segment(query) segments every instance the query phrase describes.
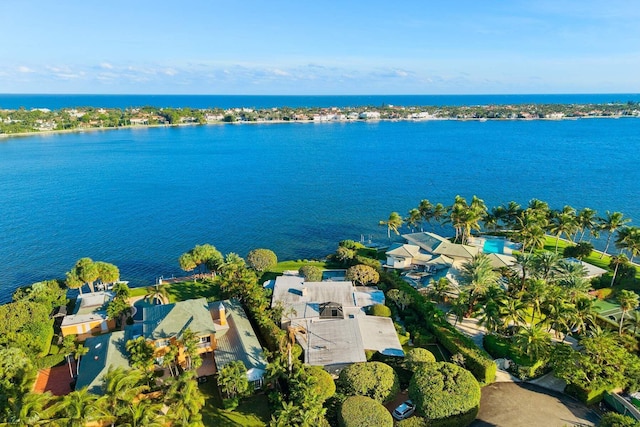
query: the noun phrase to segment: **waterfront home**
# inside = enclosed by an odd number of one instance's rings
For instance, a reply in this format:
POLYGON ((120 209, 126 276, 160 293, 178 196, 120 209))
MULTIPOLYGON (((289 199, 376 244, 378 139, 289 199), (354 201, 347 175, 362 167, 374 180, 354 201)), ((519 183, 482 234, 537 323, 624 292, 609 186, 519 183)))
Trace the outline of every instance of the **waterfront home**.
POLYGON ((87 386, 89 392, 99 395, 103 394, 104 377, 109 370, 121 367, 127 369, 130 367, 126 350, 126 344, 128 331, 118 331, 87 339, 84 344, 88 351, 86 355, 81 358, 77 368, 77 378, 75 388, 79 389, 87 386))
MULTIPOLYGON (((155 357, 159 364, 168 350, 170 344, 176 345, 183 337, 185 330, 190 329, 198 340, 198 354, 210 353, 215 350, 215 336, 216 328, 205 297, 175 303, 145 307, 143 313, 143 326, 142 335, 155 346, 155 357)), ((186 357, 181 346, 179 346, 178 363, 184 366, 186 362, 186 357)))
POLYGON ((284 275, 276 278, 272 298, 272 307, 280 306, 284 307, 281 325, 285 330, 290 327, 296 331, 296 341, 303 348, 305 364, 321 366, 330 373, 337 374, 345 367, 353 363, 366 361, 366 350, 377 351, 385 355, 404 356, 392 319, 384 317, 366 315, 366 308, 372 305, 384 303, 384 294, 375 288, 367 287, 356 287, 349 281, 306 282, 302 277, 295 275, 284 275))
POLYGON ((214 356, 216 368, 219 370, 231 362, 238 360, 242 361, 247 370, 247 379, 253 384, 256 389, 261 388, 266 370, 267 362, 258 339, 244 310, 239 302, 232 300, 226 300, 208 303, 213 318, 216 331, 215 336, 216 345, 214 356))
POLYGON ((78 335, 79 340, 85 339, 92 334, 105 333, 115 328, 115 320, 107 318, 106 307, 114 296, 113 292, 105 291, 99 291, 81 295, 77 297, 74 312, 64 317, 60 326, 62 335, 78 335))

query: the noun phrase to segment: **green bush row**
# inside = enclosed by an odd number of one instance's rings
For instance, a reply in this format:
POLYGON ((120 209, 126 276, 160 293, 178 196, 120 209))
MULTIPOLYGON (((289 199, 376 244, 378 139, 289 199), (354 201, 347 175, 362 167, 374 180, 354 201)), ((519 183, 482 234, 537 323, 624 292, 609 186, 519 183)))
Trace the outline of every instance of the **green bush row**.
POLYGON ((445 347, 451 354, 455 354, 459 353, 464 356, 465 366, 475 377, 480 382, 486 384, 494 382, 497 370, 497 366, 489 354, 477 347, 473 341, 452 327, 452 326, 435 323, 428 324, 431 330, 441 345, 445 347))
MULTIPOLYGON (((495 381, 497 367, 488 353, 481 349, 468 337, 458 331, 446 321, 442 313, 429 302, 415 289, 396 274, 386 272, 381 274, 381 281, 386 288, 396 288, 410 295, 413 301, 407 310, 414 313, 407 313, 407 317, 425 322, 429 330, 443 347, 453 354, 461 353, 465 359, 465 367, 482 383, 487 384, 495 381)), ((408 320, 406 329, 420 328, 420 325, 413 325, 408 320)))
POLYGON ((591 390, 586 390, 574 384, 568 384, 565 389, 565 393, 576 398, 581 401, 587 405, 591 405, 601 401, 607 391, 605 388, 601 389, 591 390))
POLYGON ((33 362, 35 367, 38 369, 50 368, 58 365, 63 362, 64 362, 65 358, 65 354, 56 354, 52 355, 49 355, 35 359, 33 362))

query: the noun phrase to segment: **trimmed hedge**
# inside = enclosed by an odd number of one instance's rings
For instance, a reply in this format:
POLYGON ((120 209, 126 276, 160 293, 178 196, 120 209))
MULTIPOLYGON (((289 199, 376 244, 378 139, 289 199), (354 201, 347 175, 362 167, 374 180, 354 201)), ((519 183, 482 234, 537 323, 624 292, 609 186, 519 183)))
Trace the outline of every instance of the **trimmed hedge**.
POLYGON ((353 396, 348 398, 343 402, 338 415, 339 427, 369 427, 373 426, 380 427, 393 427, 393 420, 391 414, 382 404, 371 398, 364 396, 353 396))
POLYGON ((438 340, 438 342, 448 350, 452 354, 461 353, 465 359, 465 366, 474 376, 478 381, 486 384, 494 382, 497 370, 497 366, 489 354, 485 351, 477 347, 471 339, 456 330, 451 326, 447 324, 447 326, 440 324, 433 323, 429 325, 430 329, 438 340))
POLYGON ((409 386, 409 396, 416 405, 416 411, 427 420, 429 426, 456 426, 463 427, 468 425, 475 420, 479 409, 481 393, 478 382, 469 371, 456 365, 445 362, 423 364, 416 370, 409 386))
POLYGON ((58 365, 65 361, 65 354, 54 354, 38 358, 33 361, 34 366, 38 369, 50 368, 58 365))
POLYGON ((388 289, 395 288, 401 290, 411 296, 413 301, 405 312, 405 318, 407 329, 411 331, 422 328, 425 323, 430 332, 434 335, 438 342, 452 354, 461 353, 465 359, 465 366, 475 377, 479 381, 485 384, 495 381, 497 367, 488 353, 477 347, 473 341, 458 331, 446 321, 442 312, 436 309, 433 304, 427 301, 419 292, 397 275, 392 273, 382 272, 381 279, 388 289))
POLYGON ((342 394, 350 396, 357 395, 362 395, 370 397, 380 402, 385 402, 394 399, 400 388, 398 375, 392 367, 382 362, 373 361, 371 362, 359 362, 348 366, 340 372, 339 378, 336 382, 337 387, 342 394))
POLYGON ((568 384, 565 389, 565 392, 569 395, 574 397, 581 401, 587 405, 591 405, 600 402, 604 397, 607 391, 606 389, 592 390, 586 390, 574 384, 568 384))
POLYGON ((507 358, 513 361, 515 365, 511 365, 509 371, 519 378, 525 380, 534 378, 544 373, 547 367, 547 360, 541 359, 533 362, 527 355, 518 354, 516 350, 509 339, 490 334, 484 336, 483 341, 484 347, 490 355, 496 358, 507 358))

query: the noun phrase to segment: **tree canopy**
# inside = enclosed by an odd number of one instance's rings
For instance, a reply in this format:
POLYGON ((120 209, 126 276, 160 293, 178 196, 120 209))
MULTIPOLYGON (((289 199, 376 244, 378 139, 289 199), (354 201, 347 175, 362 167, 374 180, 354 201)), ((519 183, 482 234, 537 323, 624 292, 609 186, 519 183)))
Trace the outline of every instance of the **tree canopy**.
POLYGON ((276 254, 272 251, 268 249, 255 249, 250 251, 248 255, 246 260, 249 267, 260 273, 275 267, 278 261, 276 254))
POLYGON ((354 281, 358 285, 364 286, 365 285, 373 285, 378 283, 380 277, 378 272, 373 268, 369 266, 360 264, 351 267, 347 269, 345 277, 348 280, 354 281))
POLYGON ((344 427, 369 427, 373 426, 380 427, 393 427, 393 420, 391 414, 381 403, 367 396, 351 396, 342 403, 339 414, 339 426, 344 427))
POLYGON ((449 419, 455 417, 457 421, 454 425, 461 426, 466 426, 474 420, 479 408, 480 400, 480 387, 477 381, 470 372, 456 365, 444 362, 422 364, 415 372, 409 386, 409 395, 415 404, 417 412, 430 421, 449 419))
POLYGON ((310 265, 306 265, 299 268, 299 274, 303 275, 305 281, 312 282, 318 282, 322 280, 322 269, 316 266, 310 265))
POLYGON ((383 362, 360 362, 351 365, 342 370, 337 381, 337 386, 341 393, 349 396, 354 395, 368 396, 380 402, 385 402, 395 397, 400 388, 398 376, 392 367, 383 362))

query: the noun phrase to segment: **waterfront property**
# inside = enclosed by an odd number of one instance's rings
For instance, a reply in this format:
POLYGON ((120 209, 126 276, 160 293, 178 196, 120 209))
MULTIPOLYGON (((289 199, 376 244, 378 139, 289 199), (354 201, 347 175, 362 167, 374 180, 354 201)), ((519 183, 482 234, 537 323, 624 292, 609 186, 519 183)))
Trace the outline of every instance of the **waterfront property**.
POLYGON ((78 335, 78 339, 82 341, 93 334, 109 332, 115 327, 115 320, 108 318, 106 311, 106 306, 114 296, 113 292, 103 291, 100 291, 78 296, 75 307, 74 312, 64 317, 60 326, 61 330, 63 336, 74 335, 78 335))
POLYGON ((404 353, 391 318, 366 315, 365 308, 377 303, 384 303, 384 293, 372 287, 356 287, 349 281, 305 282, 304 278, 296 275, 284 275, 276 278, 273 291, 272 306, 282 305, 284 309, 280 325, 284 328, 292 328, 296 333, 296 340, 304 352, 304 362, 310 365, 321 366, 332 374, 336 374, 349 364, 366 361, 366 350, 377 351, 385 355, 402 357, 404 353))
POLYGON ((77 372, 76 389, 87 387, 89 392, 99 395, 103 394, 104 377, 110 369, 114 369, 120 367, 125 368, 129 368, 128 354, 125 347, 127 340, 131 338, 128 331, 118 331, 86 339, 84 346, 88 349, 87 354, 81 359, 77 367, 77 372))

